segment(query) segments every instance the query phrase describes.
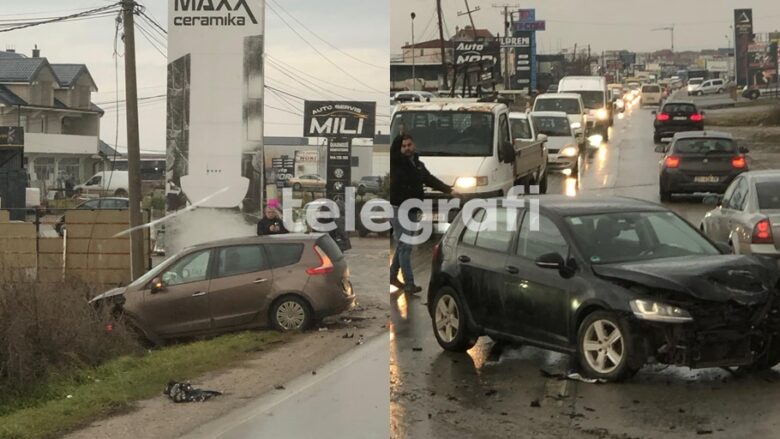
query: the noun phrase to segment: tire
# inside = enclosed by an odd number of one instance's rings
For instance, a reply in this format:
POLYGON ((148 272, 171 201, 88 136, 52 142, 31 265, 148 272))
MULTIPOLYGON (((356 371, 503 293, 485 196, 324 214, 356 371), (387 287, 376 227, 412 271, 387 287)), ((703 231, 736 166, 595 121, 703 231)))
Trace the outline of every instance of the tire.
POLYGON ((313 313, 309 304, 303 299, 294 295, 286 295, 277 299, 271 307, 269 313, 269 318, 273 327, 281 332, 287 332, 299 330, 305 330, 309 328, 313 321, 313 313))
POLYGON ((602 379, 609 381, 620 381, 634 375, 642 365, 636 365, 633 338, 626 320, 612 312, 604 311, 595 311, 585 317, 579 327, 577 339, 577 358, 583 373, 588 377, 602 379))
POLYGON ((717 92, 717 94, 720 94, 724 93, 724 89, 720 88, 722 89, 718 89, 717 92))
POLYGON ((472 348, 476 343, 478 337, 469 330, 463 306, 457 293, 449 287, 444 287, 435 294, 432 310, 433 310, 432 321, 433 331, 439 345, 445 350, 455 352, 464 352, 472 348))
POLYGON ((605 127, 603 130, 603 139, 604 141, 608 141, 609 139, 609 127, 605 127))
POLYGON ((118 189, 114 192, 114 196, 123 198, 127 198, 128 196, 128 192, 124 189, 118 189))
POLYGON ((545 194, 547 193, 548 185, 548 174, 546 170, 545 170, 539 182, 538 181, 539 190, 539 194, 545 194))
POLYGON ((659 192, 661 202, 666 203, 668 203, 672 201, 672 195, 671 191, 661 188, 659 192))

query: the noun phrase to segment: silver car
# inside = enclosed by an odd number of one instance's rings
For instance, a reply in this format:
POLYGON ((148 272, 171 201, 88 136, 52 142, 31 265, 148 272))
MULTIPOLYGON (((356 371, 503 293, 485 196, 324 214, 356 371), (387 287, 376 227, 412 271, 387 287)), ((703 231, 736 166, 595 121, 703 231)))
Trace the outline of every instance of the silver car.
POLYGON ((770 256, 780 260, 780 188, 780 170, 767 170, 746 172, 737 176, 727 189, 717 207, 706 214, 700 226, 702 231, 714 241, 728 243, 737 254, 753 254, 770 256))

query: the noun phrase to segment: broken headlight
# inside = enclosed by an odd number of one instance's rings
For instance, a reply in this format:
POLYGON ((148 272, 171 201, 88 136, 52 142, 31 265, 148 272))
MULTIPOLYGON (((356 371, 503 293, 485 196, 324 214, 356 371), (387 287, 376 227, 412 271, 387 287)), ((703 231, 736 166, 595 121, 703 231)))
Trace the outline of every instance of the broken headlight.
POLYGON ((630 306, 635 316, 640 319, 659 322, 678 323, 689 322, 693 320, 692 316, 685 310, 675 306, 649 300, 638 299, 630 301, 630 306))

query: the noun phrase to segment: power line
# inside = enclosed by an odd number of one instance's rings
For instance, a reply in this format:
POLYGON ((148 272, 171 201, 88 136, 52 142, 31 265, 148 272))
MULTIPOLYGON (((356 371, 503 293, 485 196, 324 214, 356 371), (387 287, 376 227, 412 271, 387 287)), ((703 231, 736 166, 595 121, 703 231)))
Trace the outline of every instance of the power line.
MULTIPOLYGON (((153 99, 167 97, 167 94, 160 94, 159 95, 149 96, 136 99, 139 101, 151 100, 153 99)), ((95 105, 102 105, 118 103, 123 103, 127 100, 119 100, 115 101, 111 100, 113 101, 108 101, 95 103, 95 105)))
POLYGON ((266 102, 265 107, 267 108, 291 114, 302 117, 304 115, 301 113, 299 113, 288 110, 273 106, 269 105, 266 102))
POLYGON ((298 111, 298 108, 291 102, 284 97, 284 95, 279 92, 275 91, 274 89, 270 89, 270 91, 280 99, 293 111, 298 111))
POLYGON ((23 29, 41 25, 65 21, 94 15, 103 12, 115 12, 119 10, 117 7, 121 3, 113 3, 110 5, 84 11, 69 15, 31 22, 17 26, 12 27, 5 29, 0 29, 0 33, 5 32, 9 32, 15 30, 23 29))
POLYGON ((157 41, 141 23, 141 20, 136 20, 136 27, 140 32, 142 36, 162 57, 167 59, 167 54, 163 51, 165 50, 158 47, 159 41, 157 41))
POLYGON ((306 99, 284 91, 268 85, 265 85, 265 88, 267 88, 273 91, 301 100, 305 101, 306 99))
POLYGON ((269 2, 265 5, 294 33, 317 53, 321 57, 340 71, 360 84, 376 92, 384 94, 384 91, 375 89, 347 71, 335 62, 325 55, 311 43, 306 39, 292 26, 276 10, 269 2))
POLYGON ((329 81, 323 79, 312 75, 302 71, 303 70, 298 69, 293 66, 273 57, 269 54, 266 55, 266 60, 280 64, 304 76, 311 78, 311 79, 333 87, 336 87, 348 91, 364 93, 371 94, 380 94, 383 96, 386 94, 383 92, 379 92, 375 90, 369 90, 357 89, 348 87, 329 81))
POLYGON ((160 25, 156 20, 145 13, 145 10, 138 10, 139 14, 147 20, 156 28, 165 35, 167 35, 167 30, 160 25))
MULTIPOLYGON (((323 89, 321 86, 308 80, 307 79, 288 71, 283 67, 276 63, 272 58, 266 57, 266 61, 268 61, 272 67, 276 68, 283 74, 305 86, 311 90, 319 94, 324 94, 316 89, 318 88, 323 89), (307 86, 307 83, 312 85, 307 86)), ((346 97, 336 93, 332 91, 325 90, 324 95, 330 95, 339 97, 343 99, 350 99, 346 97)))
MULTIPOLYGON (((354 56, 344 51, 322 38, 294 16, 277 2, 274 0, 268 0, 271 2, 293 19, 297 23, 306 30, 318 39, 330 47, 348 57, 363 64, 380 69, 387 70, 387 66, 381 66, 365 61, 354 56)), ((272 11, 278 16, 279 15, 276 11, 272 11)))

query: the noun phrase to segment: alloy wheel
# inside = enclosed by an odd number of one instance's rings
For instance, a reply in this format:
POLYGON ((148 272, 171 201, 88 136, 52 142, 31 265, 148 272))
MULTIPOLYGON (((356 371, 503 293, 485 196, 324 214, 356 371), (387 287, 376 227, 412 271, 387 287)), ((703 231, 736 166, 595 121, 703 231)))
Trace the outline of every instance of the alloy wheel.
POLYGON ((460 320, 460 315, 457 303, 452 296, 446 294, 441 296, 436 306, 435 317, 436 329, 441 340, 447 343, 452 343, 458 335, 458 331, 460 320))
POLYGON ((624 338, 618 327, 613 323, 608 320, 601 319, 593 321, 587 329, 582 342, 583 344, 582 348, 584 356, 589 366, 595 371, 601 374, 607 374, 613 371, 620 365, 624 355, 624 338))
POLYGON ((286 330, 292 330, 301 329, 304 323, 306 312, 301 304, 295 301, 286 301, 281 303, 277 309, 276 315, 276 319, 280 327, 286 330))

